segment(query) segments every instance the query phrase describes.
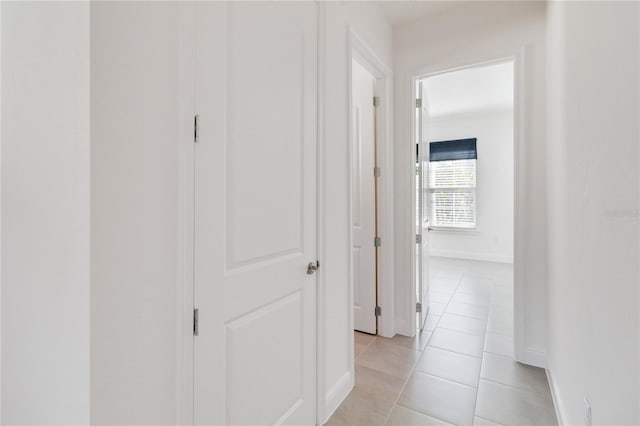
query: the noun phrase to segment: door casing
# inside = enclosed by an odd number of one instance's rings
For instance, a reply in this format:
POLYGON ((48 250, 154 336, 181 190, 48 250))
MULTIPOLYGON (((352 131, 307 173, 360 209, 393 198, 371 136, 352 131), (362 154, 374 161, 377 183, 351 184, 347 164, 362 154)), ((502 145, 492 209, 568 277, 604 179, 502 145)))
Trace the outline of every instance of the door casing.
MULTIPOLYGON (((392 337, 396 334, 395 325, 395 314, 393 280, 394 268, 393 195, 393 156, 391 115, 393 110, 392 87, 393 75, 391 70, 367 45, 353 28, 349 28, 349 49, 350 53, 349 70, 351 76, 351 59, 355 59, 362 65, 375 77, 377 95, 380 99, 380 105, 375 109, 376 117, 376 136, 377 165, 381 169, 381 174, 377 181, 377 221, 378 235, 383 241, 377 252, 378 282, 378 305, 383 313, 378 319, 378 334, 384 337, 392 337)), ((351 188, 352 159, 349 153, 349 178, 348 187, 351 188)), ((351 289, 353 291, 353 263, 350 258, 351 271, 350 276, 351 289)), ((349 111, 352 103, 351 96, 351 82, 349 78, 349 111)), ((352 217, 353 206, 350 199, 349 218, 352 217)), ((350 330, 353 330, 353 311, 350 315, 351 321, 350 330)), ((351 291, 351 299, 348 306, 353 306, 353 296, 351 291)), ((349 129, 353 125, 349 116, 349 129)), ((350 246, 354 240, 350 234, 350 246)))
MULTIPOLYGON (((461 58, 417 69, 412 75, 406 78, 403 87, 404 101, 403 108, 411 112, 415 106, 414 94, 417 81, 426 77, 447 73, 453 71, 509 61, 514 62, 514 201, 514 349, 515 359, 520 362, 538 364, 535 360, 527 359, 525 344, 525 273, 524 269, 525 249, 525 201, 526 197, 525 170, 526 159, 525 102, 526 65, 525 61, 527 50, 526 45, 487 56, 475 56, 461 58)), ((414 337, 416 328, 415 303, 417 302, 413 287, 405 289, 403 293, 412 295, 404 312, 398 312, 398 316, 402 317, 406 325, 401 334, 414 337)), ((415 281, 415 253, 416 247, 413 237, 416 233, 415 221, 412 217, 399 218, 398 223, 411 227, 412 231, 410 240, 403 241, 403 245, 409 249, 412 255, 410 259, 414 285, 415 281)), ((415 114, 408 112, 411 119, 411 141, 415 141, 415 114)), ((407 161, 402 164, 411 164, 405 172, 415 177, 415 162, 412 157, 411 162, 407 161)), ((415 206, 415 192, 410 187, 411 195, 401 197, 409 200, 415 206)), ((410 151, 415 155, 415 149, 410 151)))

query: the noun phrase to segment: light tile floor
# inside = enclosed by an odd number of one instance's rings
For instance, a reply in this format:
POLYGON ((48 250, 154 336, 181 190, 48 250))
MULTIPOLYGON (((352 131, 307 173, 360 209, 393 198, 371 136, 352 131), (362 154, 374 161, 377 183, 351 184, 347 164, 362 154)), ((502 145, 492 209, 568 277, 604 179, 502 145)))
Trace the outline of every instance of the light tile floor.
POLYGON ((511 265, 439 258, 431 258, 430 286, 431 306, 424 330, 414 338, 399 336, 390 339, 355 332, 356 382, 354 389, 329 420, 327 425, 519 425, 557 425, 557 420, 544 370, 517 363, 512 360, 513 342, 513 293, 511 265))

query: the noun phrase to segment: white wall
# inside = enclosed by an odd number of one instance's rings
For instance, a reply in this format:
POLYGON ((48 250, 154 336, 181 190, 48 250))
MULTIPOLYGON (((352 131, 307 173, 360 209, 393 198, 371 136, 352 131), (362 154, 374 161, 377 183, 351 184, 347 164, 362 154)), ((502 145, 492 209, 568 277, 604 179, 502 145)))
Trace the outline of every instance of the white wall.
POLYGON ((359 2, 327 2, 321 4, 324 53, 324 89, 322 93, 324 106, 321 112, 323 116, 321 154, 324 159, 324 168, 320 171, 324 176, 321 191, 321 240, 325 242, 318 255, 322 264, 319 300, 326 305, 325 321, 319 325, 319 339, 324 342, 324 351, 320 356, 319 377, 321 390, 321 402, 318 408, 320 419, 327 419, 348 393, 353 385, 353 351, 348 347, 354 331, 349 329, 350 297, 350 256, 351 250, 349 237, 351 222, 349 208, 350 191, 349 176, 349 140, 350 132, 348 119, 350 110, 349 99, 349 65, 351 61, 349 50, 349 27, 391 68, 393 58, 392 49, 392 30, 374 4, 359 2))
POLYGON ((429 236, 429 255, 498 262, 513 262, 513 230, 514 180, 513 109, 503 111, 485 111, 430 118, 426 127, 430 141, 438 141, 471 138, 477 138, 478 158, 476 162, 476 230, 433 230, 429 236))
MULTIPOLYGON (((411 78, 415 74, 447 69, 511 55, 525 46, 524 93, 526 100, 522 125, 526 144, 525 182, 526 196, 522 212, 525 216, 524 270, 526 277, 525 287, 526 303, 524 311, 525 327, 520 344, 524 349, 521 361, 544 366, 547 341, 546 233, 545 132, 545 2, 480 2, 442 11, 409 25, 396 28, 394 32, 395 60, 395 132, 397 149, 395 155, 396 255, 396 311, 409 304, 412 287, 411 271, 412 267, 411 246, 405 242, 413 241, 413 212, 404 206, 411 205, 413 185, 413 166, 414 146, 410 136, 412 111, 411 78)), ((405 310, 405 316, 397 316, 398 331, 408 335, 414 332, 410 327, 410 313, 405 310)))
POLYGON ((639 364, 639 250, 638 246, 639 112, 639 3, 592 2, 551 2, 548 15, 549 37, 548 138, 549 188, 549 374, 561 424, 585 424, 584 397, 590 401, 594 425, 639 424, 640 379, 639 364))
POLYGON ((177 232, 178 188, 178 6, 176 2, 92 2, 91 8, 91 424, 167 424, 176 422, 176 292, 178 251, 177 232))
POLYGON ((89 3, 57 2, 2 2, 2 256, 2 424, 89 424, 89 81, 89 3))

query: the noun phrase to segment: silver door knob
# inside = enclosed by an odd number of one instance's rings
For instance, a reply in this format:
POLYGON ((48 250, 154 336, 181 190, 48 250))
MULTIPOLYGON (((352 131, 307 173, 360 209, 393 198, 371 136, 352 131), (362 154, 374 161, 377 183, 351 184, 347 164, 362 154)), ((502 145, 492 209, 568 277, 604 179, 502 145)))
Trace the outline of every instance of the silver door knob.
POLYGON ((428 232, 433 231, 433 228, 429 226, 428 225, 427 230, 428 232))
POLYGON ((317 262, 311 262, 308 264, 307 273, 308 275, 312 275, 313 274, 318 270, 320 266, 319 261, 315 261, 317 262))

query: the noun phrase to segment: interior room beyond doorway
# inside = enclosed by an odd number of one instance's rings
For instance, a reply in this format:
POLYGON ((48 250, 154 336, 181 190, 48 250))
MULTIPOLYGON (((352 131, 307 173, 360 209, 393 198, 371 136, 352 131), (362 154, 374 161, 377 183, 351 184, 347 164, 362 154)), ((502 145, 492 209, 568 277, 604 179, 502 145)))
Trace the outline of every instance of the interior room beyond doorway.
MULTIPOLYGON (((514 63, 510 60, 460 69, 419 78, 416 83, 416 233, 416 294, 419 328, 424 328, 425 311, 432 315, 440 316, 446 307, 436 287, 438 278, 430 273, 430 258, 435 257, 471 260, 512 265, 514 259, 514 63)), ((461 309, 473 310, 473 306, 462 306, 461 309)))

